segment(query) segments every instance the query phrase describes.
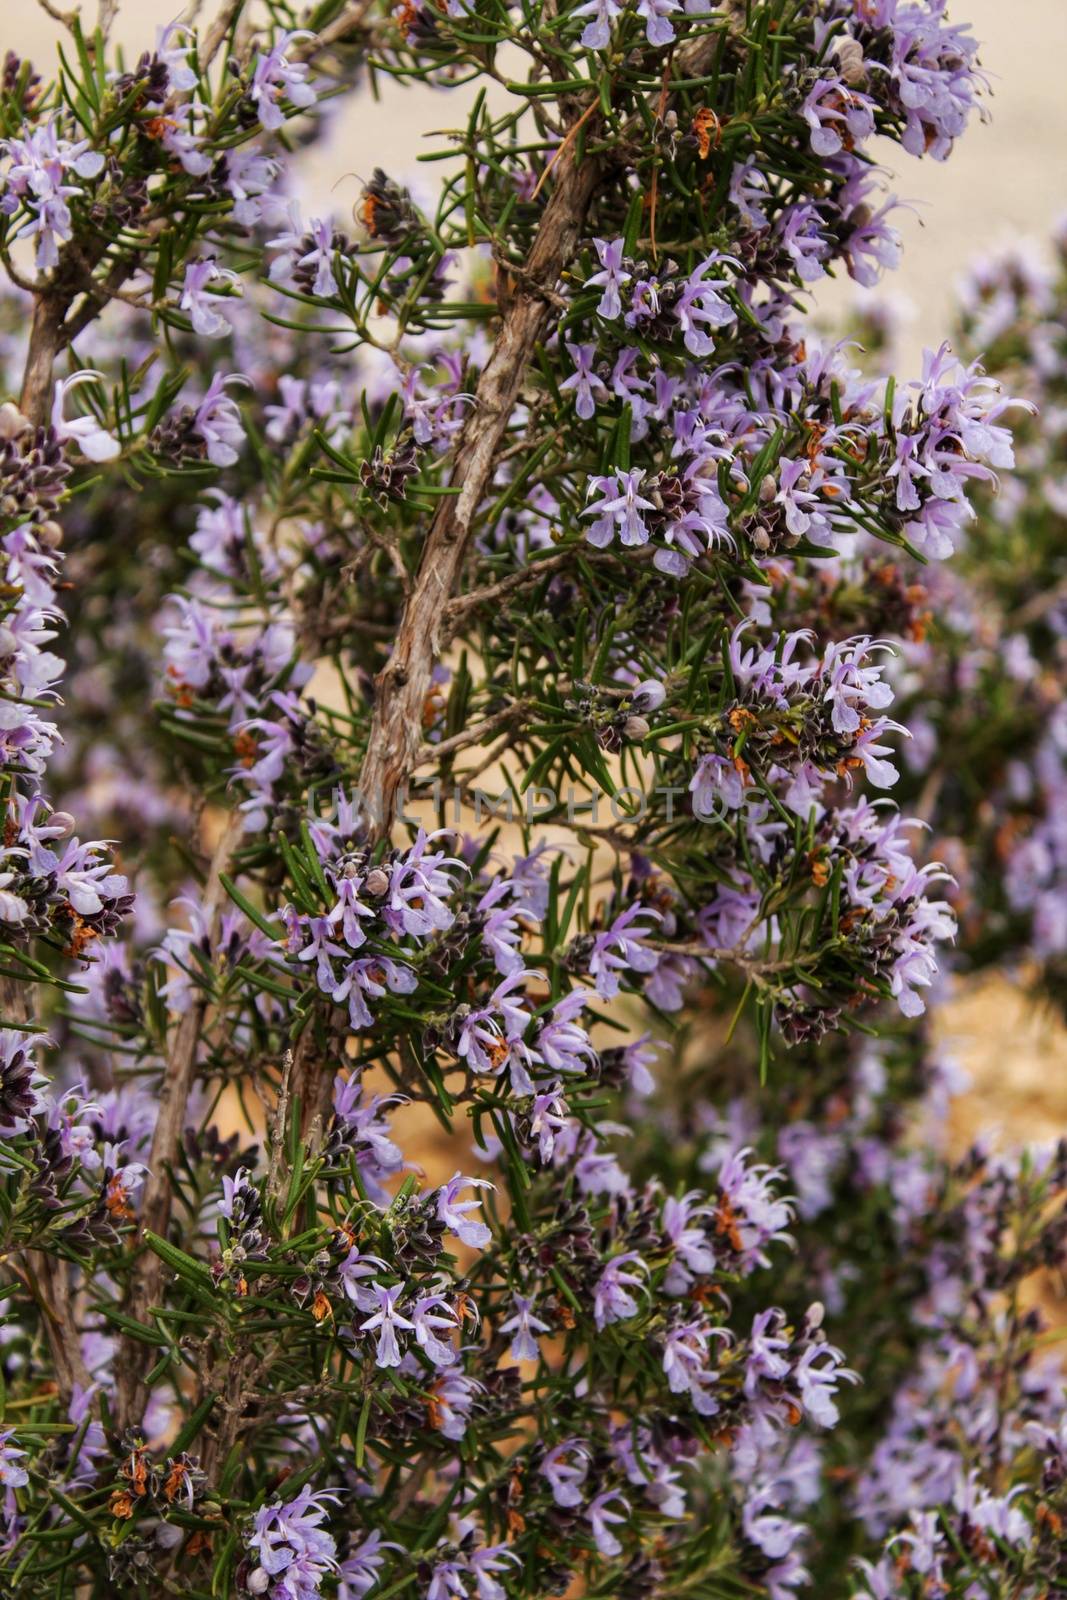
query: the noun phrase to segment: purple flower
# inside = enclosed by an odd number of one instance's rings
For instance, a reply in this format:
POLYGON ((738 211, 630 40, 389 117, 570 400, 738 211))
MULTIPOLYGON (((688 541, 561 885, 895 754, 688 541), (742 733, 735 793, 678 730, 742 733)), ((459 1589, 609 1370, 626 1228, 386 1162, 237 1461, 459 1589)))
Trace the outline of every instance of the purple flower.
POLYGON ((305 231, 294 203, 290 208, 290 229, 269 241, 268 246, 282 251, 272 262, 269 271, 270 281, 292 286, 297 269, 301 269, 301 284, 311 278, 311 293, 322 298, 333 298, 338 290, 334 267, 339 238, 330 218, 312 218, 305 231))
POLYGON ((458 1199, 459 1193, 466 1188, 493 1189, 493 1184, 483 1179, 465 1177, 458 1171, 438 1192, 436 1215, 461 1242, 474 1249, 485 1249, 492 1241, 492 1232, 484 1222, 471 1218, 466 1214, 480 1209, 481 1201, 476 1198, 464 1201, 458 1199))
POLYGON ((362 1311, 374 1312, 379 1305, 376 1283, 372 1288, 365 1286, 365 1279, 374 1277, 377 1272, 388 1272, 387 1264, 377 1257, 361 1255, 357 1247, 353 1245, 337 1270, 346 1296, 362 1311))
POLYGON ((834 1400, 837 1389, 842 1381, 858 1382, 858 1375, 843 1366, 842 1352, 825 1342, 809 1345, 804 1351, 793 1373, 806 1414, 820 1427, 832 1428, 839 1419, 839 1412, 834 1400))
POLYGON ((475 1578, 478 1600, 506 1600, 506 1591, 496 1579, 495 1575, 506 1571, 508 1562, 521 1567, 521 1558, 516 1552, 503 1545, 493 1545, 476 1550, 468 1556, 468 1565, 475 1578))
POLYGON ((434 1380, 430 1392, 433 1398, 431 1417, 434 1426, 444 1437, 458 1442, 465 1436, 470 1416, 480 1394, 484 1393, 486 1387, 477 1380, 452 1368, 447 1368, 434 1380))
POLYGON ((204 337, 213 338, 224 337, 232 331, 227 311, 222 310, 229 298, 209 286, 221 283, 237 283, 237 274, 229 269, 221 268, 214 259, 206 258, 190 262, 186 268, 178 308, 187 312, 195 332, 204 337))
POLYGON ((402 1547, 393 1542, 384 1540, 380 1532, 376 1529, 346 1557, 337 1570, 338 1600, 361 1600, 379 1581, 386 1551, 393 1550, 400 1552, 402 1547))
POLYGON ((652 930, 647 926, 639 925, 643 917, 655 923, 661 919, 658 912, 635 902, 621 912, 609 928, 596 935, 588 958, 587 969, 601 998, 607 1000, 618 995, 620 975, 629 972, 646 974, 655 970, 659 956, 641 942, 652 930))
POLYGON ((593 19, 585 27, 579 41, 581 48, 593 50, 607 49, 611 41, 611 24, 622 14, 622 7, 619 0, 584 0, 584 3, 573 11, 572 15, 576 17, 589 16, 593 19))
POLYGON ((538 1154, 543 1164, 551 1161, 556 1137, 568 1124, 568 1108, 558 1081, 534 1095, 528 1118, 530 1137, 537 1140, 538 1154))
POLYGON ((274 131, 282 127, 286 119, 281 105, 286 99, 295 107, 303 110, 316 102, 316 89, 307 80, 308 67, 303 63, 290 63, 285 53, 296 39, 314 37, 307 29, 282 33, 269 52, 258 54, 248 94, 257 111, 263 129, 274 131))
POLYGON ((730 201, 736 207, 745 225, 757 231, 764 231, 771 225, 764 209, 769 197, 767 179, 759 169, 753 157, 742 163, 735 163, 732 171, 729 192, 730 201))
POLYGON ((441 832, 427 833, 421 829, 407 854, 396 861, 391 870, 388 896, 383 913, 385 921, 394 933, 423 938, 450 928, 455 916, 446 901, 457 892, 450 873, 468 870, 460 860, 428 849, 441 832))
POLYGON ((592 1527, 595 1541, 600 1555, 606 1559, 612 1559, 622 1553, 622 1545, 612 1530, 613 1526, 626 1525, 629 1519, 630 1504, 620 1491, 608 1489, 599 1493, 586 1509, 585 1514, 592 1527), (619 1506, 621 1510, 609 1509, 612 1505, 619 1506))
POLYGON ((37 236, 36 266, 44 272, 59 264, 59 244, 72 238, 72 219, 67 200, 80 192, 79 186, 66 181, 70 174, 89 181, 103 172, 105 155, 91 149, 89 139, 72 142, 60 136, 58 116, 54 115, 24 136, 0 140, 0 149, 12 162, 5 176, 4 209, 10 214, 21 200, 31 214, 18 233, 37 236))
POLYGON ((256 1512, 246 1546, 259 1562, 247 1582, 250 1592, 257 1595, 269 1594, 272 1600, 308 1600, 318 1594, 321 1580, 337 1569, 335 1540, 321 1526, 327 1515, 327 1503, 338 1503, 339 1496, 329 1491, 313 1491, 306 1485, 288 1502, 273 1501, 256 1512))
POLYGON ((706 277, 711 268, 723 262, 737 265, 731 259, 713 251, 700 264, 685 281, 682 293, 674 309, 675 316, 683 332, 685 348, 695 357, 709 355, 714 348, 714 340, 706 330, 711 329, 717 330, 735 321, 736 313, 717 291, 728 286, 728 279, 706 277))
POLYGON ((867 95, 848 88, 838 80, 820 78, 815 82, 801 108, 801 113, 811 128, 811 148, 817 154, 826 157, 835 155, 846 147, 870 137, 874 131, 874 113, 876 102, 867 95))
POLYGON ((88 459, 97 462, 113 460, 120 454, 121 447, 117 440, 102 427, 93 415, 84 415, 68 422, 64 417, 65 399, 72 390, 87 383, 102 381, 103 375, 95 370, 84 370, 56 381, 51 416, 52 426, 59 441, 73 441, 88 459))
POLYGON ((170 88, 184 93, 197 87, 198 80, 195 66, 190 64, 188 56, 192 55, 195 64, 194 37, 190 29, 177 22, 173 22, 157 29, 155 56, 166 68, 170 88))
POLYGON ((436 1367, 448 1367, 456 1361, 456 1353, 452 1346, 438 1337, 438 1333, 443 1330, 450 1333, 460 1326, 459 1319, 454 1310, 441 1294, 422 1295, 415 1303, 411 1312, 412 1324, 418 1344, 436 1367))
POLYGON ((574 345, 568 342, 565 347, 575 366, 576 370, 558 386, 562 393, 574 388, 577 415, 585 421, 595 416, 596 404, 594 393, 606 397, 608 392, 602 380, 593 369, 592 363, 596 357, 597 349, 595 344, 574 345))
POLYGON ((640 513, 654 509, 653 503, 640 495, 639 487, 645 475, 644 468, 590 479, 586 498, 601 495, 600 499, 581 514, 598 519, 586 532, 586 539, 597 548, 604 548, 612 543, 617 532, 623 545, 629 547, 643 545, 650 539, 648 529, 640 513))
POLYGON ((716 1373, 707 1366, 711 1338, 728 1339, 726 1330, 695 1320, 679 1324, 669 1331, 664 1341, 662 1363, 670 1391, 675 1394, 687 1394, 696 1411, 703 1416, 715 1415, 719 1407, 711 1392, 717 1380, 716 1373))
POLYGON ((534 1300, 516 1293, 513 1302, 515 1309, 510 1318, 500 1324, 500 1332, 512 1334, 510 1353, 513 1360, 539 1360, 540 1351, 534 1334, 550 1332, 549 1325, 535 1315, 533 1310, 534 1300))
POLYGON ((579 1506, 584 1498, 583 1487, 589 1468, 590 1459, 587 1447, 578 1438, 570 1438, 561 1442, 547 1452, 539 1470, 549 1483, 555 1503, 562 1508, 573 1508, 579 1506))
POLYGON ((675 1254, 663 1284, 669 1294, 680 1295, 687 1292, 696 1277, 705 1276, 715 1271, 716 1257, 703 1226, 694 1225, 712 1217, 712 1207, 701 1203, 703 1198, 697 1190, 678 1197, 669 1196, 664 1200, 663 1215, 664 1233, 675 1254))
POLYGON ((550 1013, 541 1020, 537 1030, 533 1053, 536 1059, 553 1073, 585 1073, 596 1064, 597 1054, 586 1031, 575 1020, 589 1002, 589 992, 576 987, 554 1004, 550 1013))
POLYGON ((14 1436, 14 1429, 6 1429, 0 1432, 0 1484, 7 1493, 16 1488, 25 1486, 29 1482, 28 1471, 19 1463, 26 1458, 27 1452, 18 1448, 11 1442, 14 1436))
POLYGON ((193 429, 204 442, 209 460, 218 467, 234 466, 245 439, 245 434, 238 407, 225 391, 228 385, 248 383, 247 379, 241 374, 215 374, 195 413, 193 429))
POLYGON ((802 281, 809 284, 825 275, 824 261, 830 253, 830 244, 823 230, 821 216, 813 204, 801 202, 784 207, 776 220, 774 232, 783 250, 789 255, 802 281))
POLYGON ((775 1491, 766 1485, 758 1485, 747 1496, 743 1510, 742 1523, 745 1537, 768 1557, 776 1561, 786 1557, 804 1530, 803 1525, 789 1519, 775 1509, 778 1503, 775 1491))
POLYGON ((594 1294, 594 1319, 599 1330, 612 1323, 624 1320, 636 1314, 640 1305, 630 1292, 644 1289, 644 1267, 638 1252, 627 1252, 610 1260, 599 1277, 594 1294), (624 1269, 634 1263, 641 1263, 641 1272, 628 1271, 624 1269))
POLYGON ((376 1365, 381 1368, 398 1367, 402 1359, 397 1340, 397 1330, 413 1331, 414 1324, 396 1310, 396 1304, 403 1292, 403 1286, 386 1288, 376 1281, 370 1286, 379 1308, 359 1325, 362 1332, 378 1331, 376 1354, 376 1365))
POLYGON ((694 814, 704 820, 715 820, 721 818, 724 809, 737 810, 743 806, 745 793, 743 777, 733 762, 714 752, 709 752, 701 760, 689 784, 694 814))
POLYGON ((651 46, 662 46, 671 43, 676 37, 675 29, 669 20, 671 14, 681 9, 680 0, 638 0, 637 14, 645 18, 646 26, 646 39, 651 46))
POLYGON ((618 318, 621 314, 620 287, 632 279, 632 274, 624 269, 623 262, 624 241, 620 238, 611 241, 595 238, 593 242, 601 264, 601 270, 586 279, 586 287, 600 286, 603 292, 597 307, 598 314, 608 320, 618 318))

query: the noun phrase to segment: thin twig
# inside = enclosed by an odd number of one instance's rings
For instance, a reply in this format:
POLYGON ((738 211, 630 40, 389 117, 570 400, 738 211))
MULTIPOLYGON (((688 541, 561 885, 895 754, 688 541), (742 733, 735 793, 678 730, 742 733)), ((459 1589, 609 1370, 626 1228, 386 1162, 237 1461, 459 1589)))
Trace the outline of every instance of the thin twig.
POLYGON ((318 33, 314 38, 296 46, 288 53, 291 60, 304 60, 336 44, 341 43, 361 25, 374 4, 374 0, 356 0, 342 11, 337 18, 318 33))
POLYGON ((47 0, 38 0, 38 5, 49 17, 71 31, 79 19, 79 12, 76 8, 67 12, 61 11, 47 0))
POLYGON ((459 622, 472 611, 486 604, 493 604, 530 585, 537 583, 546 573, 554 571, 568 562, 574 554, 572 547, 536 562, 496 582, 459 596, 449 602, 445 609, 444 630, 446 639, 459 622))
POLYGON ((204 73, 208 70, 243 8, 244 0, 226 0, 208 31, 198 53, 201 69, 204 73))
POLYGON ((598 108, 599 100, 593 100, 575 123, 571 126, 563 140, 553 153, 535 187, 530 198, 536 200, 559 159, 576 137, 581 128, 598 108))
POLYGON ((487 737, 495 733, 501 728, 522 719, 530 709, 529 701, 522 700, 511 703, 500 711, 462 731, 436 744, 426 743, 420 748, 415 761, 416 767, 432 760, 437 761, 473 744, 480 744, 487 737))
MULTIPOLYGON (((209 996, 202 990, 179 1020, 170 1048, 159 1091, 159 1107, 148 1163, 149 1170, 141 1205, 141 1230, 164 1236, 170 1221, 173 1186, 171 1172, 184 1128, 187 1106, 195 1075, 197 1051, 209 1007, 209 996)), ((229 871, 243 830, 243 817, 239 810, 230 814, 214 852, 203 897, 203 908, 209 946, 214 944, 227 894, 220 878, 229 871)), ((120 1432, 137 1421, 144 1398, 143 1375, 147 1357, 146 1346, 125 1338, 122 1359, 115 1364, 118 1375, 117 1410, 120 1432)), ((127 1312, 134 1321, 142 1321, 159 1298, 164 1264, 152 1251, 146 1249, 140 1258, 127 1312)))

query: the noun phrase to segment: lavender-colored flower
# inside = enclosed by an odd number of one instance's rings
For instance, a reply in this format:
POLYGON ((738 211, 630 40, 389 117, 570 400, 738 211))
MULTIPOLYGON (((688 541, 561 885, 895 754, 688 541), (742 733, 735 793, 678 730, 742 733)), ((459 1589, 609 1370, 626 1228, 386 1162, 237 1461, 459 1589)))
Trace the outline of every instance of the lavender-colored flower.
POLYGON ((417 1343, 436 1367, 447 1367, 453 1364, 457 1358, 453 1346, 437 1336, 441 1331, 452 1332, 460 1325, 456 1312, 443 1295, 436 1293, 419 1296, 412 1307, 411 1318, 417 1343))
POLYGON ((596 357, 597 349, 595 344, 575 345, 567 342, 566 349, 575 366, 575 371, 559 385, 561 393, 573 389, 575 393, 575 405, 578 416, 584 420, 589 420, 596 414, 596 395, 606 396, 608 392, 602 380, 595 371, 592 364, 596 357))
POLYGON ((483 1179, 465 1177, 458 1171, 438 1192, 436 1211, 438 1218, 461 1242, 474 1249, 484 1249, 492 1242, 492 1232, 486 1224, 466 1215, 480 1208, 481 1202, 476 1198, 464 1201, 457 1199, 460 1192, 466 1188, 493 1189, 492 1183, 483 1179))
POLYGON ((213 258, 203 258, 189 263, 186 268, 178 307, 188 314, 194 331, 203 337, 212 338, 224 337, 232 331, 227 304, 228 296, 210 286, 216 284, 237 283, 237 274, 220 266, 213 258))
POLYGON ((642 1273, 646 1270, 638 1252, 626 1252, 609 1260, 598 1280, 594 1294, 594 1319, 599 1330, 612 1323, 624 1320, 636 1314, 639 1309, 639 1302, 630 1291, 640 1292, 646 1286, 642 1273), (641 1271, 626 1271, 635 1263, 640 1263, 641 1271))
POLYGON ((29 1480, 28 1471, 19 1463, 26 1458, 27 1452, 17 1447, 11 1442, 14 1436, 14 1429, 5 1429, 0 1434, 0 1483, 7 1494, 13 1489, 25 1486, 29 1480))
POLYGON ((639 489, 645 474, 644 469, 638 468, 630 471, 591 479, 587 491, 587 499, 599 494, 601 498, 583 512, 583 516, 592 516, 597 519, 586 532, 586 539, 597 548, 605 548, 612 543, 617 532, 623 545, 631 547, 647 544, 650 534, 640 512, 654 510, 653 503, 640 494, 639 489))
POLYGON ((597 238, 593 241, 601 265, 600 270, 586 280, 586 287, 602 287, 602 294, 597 309, 599 315, 610 320, 618 319, 622 310, 620 290, 623 285, 631 281, 632 274, 625 269, 623 261, 624 241, 620 238, 609 240, 597 238))
POLYGON ((712 251, 685 280, 681 295, 674 308, 674 314, 682 330, 686 349, 696 357, 708 356, 714 348, 714 340, 708 330, 718 330, 736 321, 736 312, 718 292, 728 286, 728 279, 708 277, 712 268, 724 262, 733 264, 732 259, 712 251))
POLYGON ((671 43, 676 37, 675 30, 669 19, 671 15, 681 9, 680 0, 638 0, 637 14, 645 18, 646 38, 649 44, 655 46, 663 46, 671 43))
POLYGON ((377 1330, 376 1365, 381 1368, 396 1367, 400 1365, 402 1358, 397 1339, 397 1330, 413 1331, 415 1324, 396 1309, 397 1303, 403 1293, 403 1286, 385 1287, 375 1280, 371 1286, 371 1291, 377 1302, 377 1310, 360 1324, 360 1330, 365 1333, 377 1330))
POLYGON ((734 763, 714 751, 703 756, 689 784, 694 814, 703 819, 709 820, 720 818, 725 810, 738 810, 743 806, 745 794, 744 779, 734 763))
POLYGON ((337 1567, 338 1600, 361 1600, 379 1581, 386 1558, 385 1551, 401 1551, 401 1547, 395 1542, 384 1540, 379 1530, 374 1530, 337 1567))
POLYGON ((716 1372, 708 1366, 710 1341, 714 1338, 723 1339, 728 1337, 726 1331, 697 1320, 690 1320, 671 1328, 664 1341, 662 1363, 671 1393, 687 1394, 696 1411, 703 1416, 713 1416, 720 1408, 712 1392, 717 1381, 716 1372))
POLYGON ((249 381, 240 374, 215 374, 205 394, 196 408, 193 425, 195 432, 204 443, 209 460, 216 466, 225 467, 235 464, 245 440, 245 434, 237 404, 225 393, 228 385, 245 383, 249 381))
POLYGON ((578 1507, 584 1498, 583 1486, 589 1469, 590 1461, 588 1448, 578 1438, 569 1438, 552 1447, 546 1454, 539 1469, 541 1475, 548 1481, 555 1503, 564 1509, 578 1507))
POLYGON ((177 22, 173 22, 157 29, 155 56, 166 68, 169 87, 182 93, 196 88, 198 80, 195 68, 189 61, 190 54, 194 56, 194 37, 190 29, 177 22))
POLYGON ((312 1491, 306 1484, 289 1502, 272 1501, 256 1512, 246 1545, 258 1562, 246 1584, 253 1595, 268 1595, 275 1600, 306 1600, 319 1594, 321 1581, 337 1569, 335 1540, 322 1526, 328 1514, 328 1504, 337 1502, 339 1497, 330 1491, 312 1491))
POLYGON ((446 1438, 457 1442, 464 1438, 474 1408, 480 1395, 484 1393, 485 1387, 481 1382, 451 1367, 442 1371, 431 1386, 432 1404, 431 1418, 436 1429, 446 1438))
POLYGON ((575 9, 572 15, 576 17, 589 16, 593 19, 585 27, 579 41, 581 48, 593 50, 607 49, 611 41, 611 25, 622 13, 622 7, 618 0, 583 0, 583 4, 575 9))
POLYGON ((622 1545, 611 1530, 610 1524, 623 1525, 628 1523, 631 1508, 629 1501, 618 1491, 607 1490, 597 1496, 587 1509, 586 1514, 592 1525, 598 1550, 604 1559, 613 1559, 622 1553, 622 1545), (608 1510, 610 1504, 619 1505, 623 1510, 608 1510))
POLYGON ((698 1191, 691 1191, 679 1197, 670 1196, 665 1199, 663 1209, 663 1231, 675 1254, 663 1284, 667 1292, 675 1296, 686 1293, 696 1277, 708 1275, 715 1270, 716 1257, 703 1224, 712 1217, 712 1207, 702 1203, 702 1197, 698 1191))
POLYGON ((58 439, 62 441, 73 441, 84 456, 95 462, 103 462, 115 459, 122 451, 119 442, 91 415, 84 415, 68 421, 64 416, 66 396, 75 389, 87 383, 102 381, 103 375, 96 370, 83 370, 56 382, 51 416, 52 426, 58 439))
POLYGON ((659 956, 641 942, 652 931, 641 919, 649 919, 654 923, 659 921, 659 913, 636 902, 623 910, 614 920, 609 928, 596 935, 586 966, 602 999, 612 999, 619 991, 620 975, 627 972, 646 974, 655 970, 659 956))
POLYGON ((535 1303, 533 1299, 516 1293, 513 1300, 515 1309, 510 1317, 500 1324, 500 1332, 512 1334, 510 1353, 513 1360, 538 1360, 540 1353, 535 1334, 550 1332, 549 1325, 535 1315, 533 1308, 535 1303))
POLYGON ((298 109, 304 109, 316 103, 316 88, 307 78, 308 66, 301 62, 290 62, 286 53, 298 39, 314 37, 306 29, 282 33, 268 53, 258 54, 248 94, 250 100, 256 108, 261 125, 268 131, 274 131, 284 126, 285 116, 281 106, 285 100, 298 109))
POLYGON ((823 157, 835 156, 845 147, 869 138, 874 133, 874 114, 876 103, 870 96, 849 88, 836 79, 818 78, 801 106, 801 113, 811 128, 811 149, 823 157))

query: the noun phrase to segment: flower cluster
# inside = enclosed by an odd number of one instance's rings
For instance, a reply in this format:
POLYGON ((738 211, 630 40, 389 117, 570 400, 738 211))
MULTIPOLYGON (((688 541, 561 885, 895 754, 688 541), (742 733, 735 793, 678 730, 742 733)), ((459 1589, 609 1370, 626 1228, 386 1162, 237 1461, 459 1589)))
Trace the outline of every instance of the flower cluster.
MULTIPOLYGON (((983 91, 972 37, 936 1, 762 0, 746 8, 598 0, 565 11, 409 4, 255 18, 244 4, 163 31, 131 68, 73 18, 55 82, 10 59, 1 80, 0 232, 15 286, 1 301, 0 473, 4 815, 0 888, 0 1205, 4 1290, 0 1577, 32 1600, 62 1592, 467 1600, 586 1591, 640 1600, 680 1592, 968 1597, 984 1572, 1034 1600, 1062 1583, 1063 1382, 1043 1364, 1031 1281, 1064 1261, 1064 1153, 948 1158, 938 1132, 953 1085, 921 1022, 958 926, 961 962, 986 960, 973 913, 974 757, 933 785, 932 731, 957 719, 947 676, 960 665, 1031 743, 994 781, 1013 827, 996 844, 1003 950, 1020 929, 1054 954, 1061 854, 1054 798, 1065 745, 1055 689, 1027 663, 1056 656, 1059 600, 1022 621, 1004 682, 969 584, 1019 504, 1007 394, 1030 387, 1006 360, 1004 387, 942 346, 908 386, 808 327, 804 287, 839 269, 869 287, 901 249, 871 140, 943 159, 983 91), (374 169, 348 222, 305 204, 299 154, 360 71, 448 88, 495 73, 500 54, 515 105, 480 95, 438 193, 374 169), (79 843, 74 817, 121 843, 137 901, 102 843, 79 843)), ((991 272, 972 289, 969 316, 995 346, 1022 321, 1055 393, 1054 286, 991 272)), ((1023 472, 1052 476, 1024 407, 1017 410, 1023 472)))

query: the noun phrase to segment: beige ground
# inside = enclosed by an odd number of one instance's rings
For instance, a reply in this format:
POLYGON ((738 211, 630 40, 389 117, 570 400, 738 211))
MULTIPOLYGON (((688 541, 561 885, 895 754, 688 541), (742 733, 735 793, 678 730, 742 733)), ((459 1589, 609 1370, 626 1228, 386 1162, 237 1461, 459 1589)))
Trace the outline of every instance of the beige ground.
MULTIPOLYGON (((970 19, 983 45, 983 62, 993 81, 990 122, 971 131, 947 164, 915 163, 888 146, 884 158, 897 169, 896 192, 917 207, 901 219, 907 254, 892 286, 915 303, 915 317, 905 354, 914 363, 923 344, 939 342, 948 323, 954 282, 973 255, 1021 234, 1040 235, 1067 204, 1067 95, 1063 83, 1067 56, 1067 0, 958 0, 952 14, 970 19)), ((973 1075, 973 1089, 959 1105, 955 1132, 960 1143, 992 1123, 1005 1138, 1053 1138, 1067 1127, 1067 1036, 1046 1016, 1036 1015, 1007 981, 998 979, 964 995, 944 1017, 942 1027, 973 1075)), ((329 146, 315 153, 307 173, 308 204, 328 202, 347 208, 358 192, 353 173, 365 178, 378 163, 395 175, 409 175, 429 132, 460 123, 472 90, 443 95, 422 89, 400 89, 386 83, 384 103, 353 102, 339 118, 329 146)), ((0 46, 30 55, 45 73, 59 29, 34 0, 5 0, 0 46)), ((154 42, 155 26, 181 14, 176 0, 124 0, 117 34, 134 56, 154 42)), ((824 303, 840 303, 849 290, 835 288, 824 303)), ((89 20, 95 15, 95 0, 87 0, 82 9, 89 20)), ((418 182, 433 178, 437 169, 422 167, 418 182)))

